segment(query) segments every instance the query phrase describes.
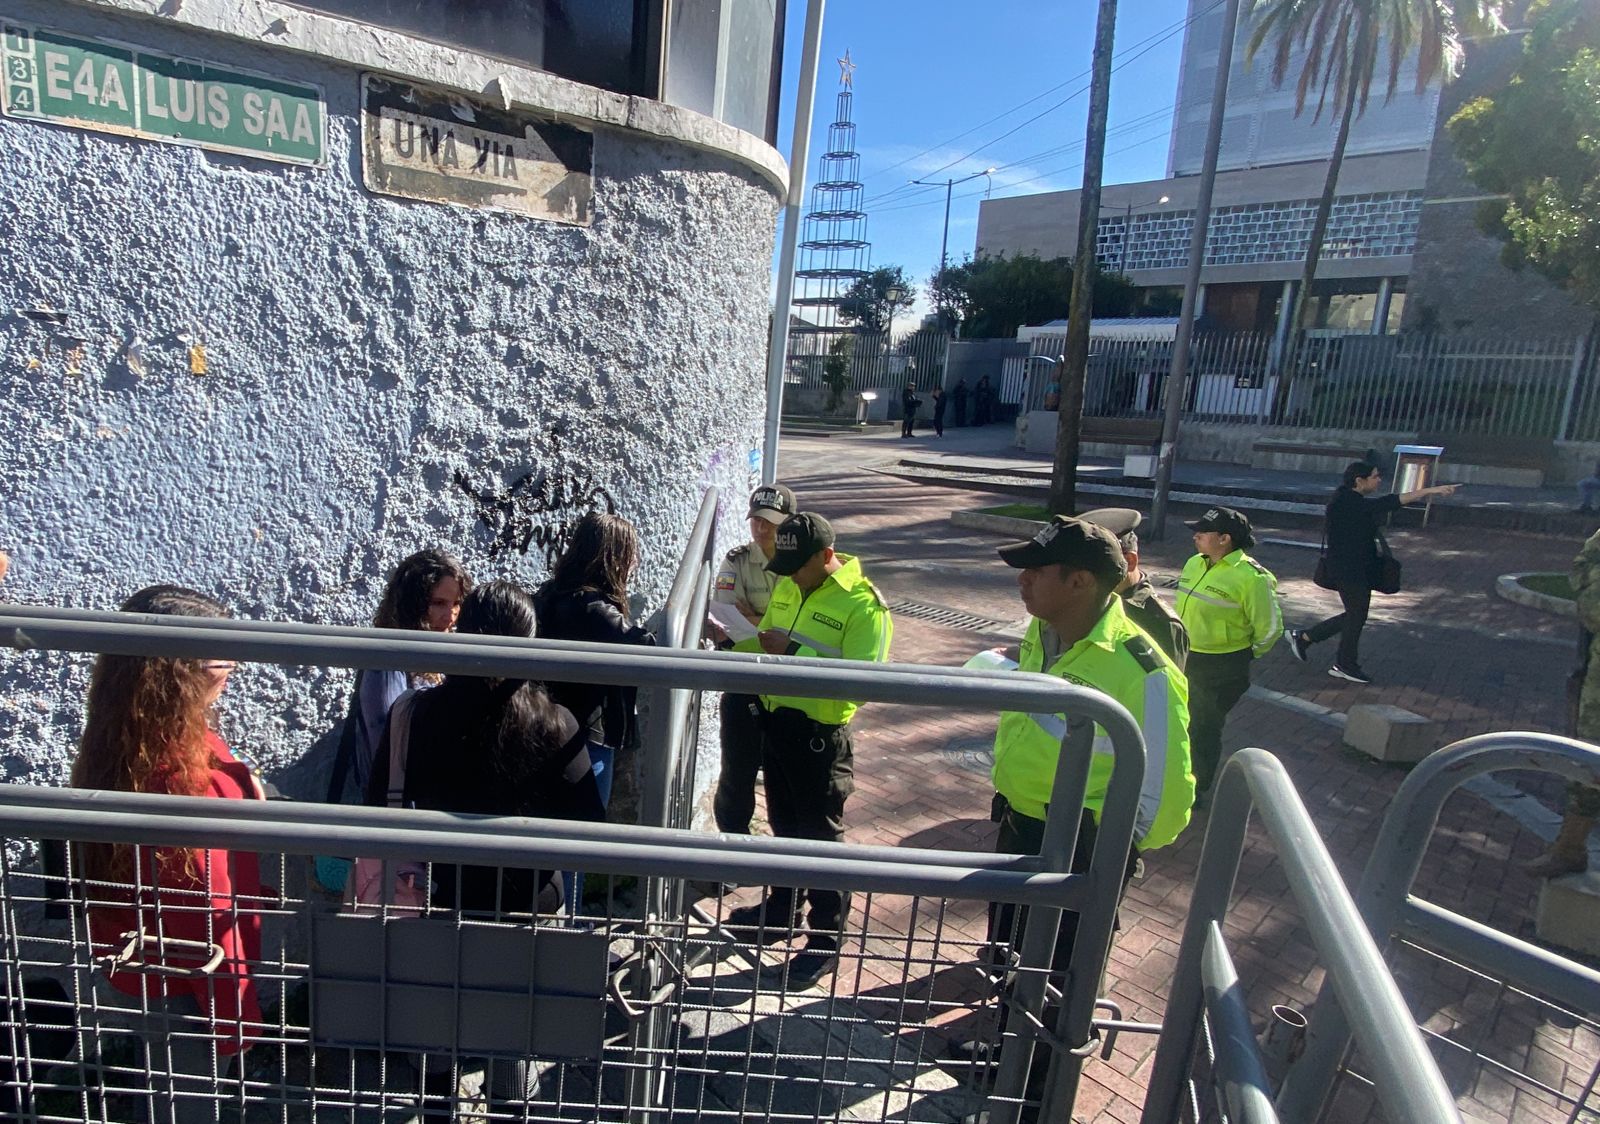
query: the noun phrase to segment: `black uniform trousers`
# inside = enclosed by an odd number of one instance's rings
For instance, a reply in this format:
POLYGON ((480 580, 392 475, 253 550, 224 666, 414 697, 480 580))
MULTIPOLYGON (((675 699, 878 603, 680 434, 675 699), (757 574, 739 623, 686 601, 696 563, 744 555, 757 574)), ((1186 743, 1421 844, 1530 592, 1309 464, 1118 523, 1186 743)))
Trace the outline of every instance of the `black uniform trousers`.
MULTIPOLYGON (((1046 821, 1023 815, 1012 808, 1003 796, 996 794, 993 815, 999 826, 995 847, 996 854, 1038 855, 1041 851, 1046 821)), ((990 903, 989 938, 991 942, 1007 942, 1019 951, 1020 929, 1028 911, 1011 903, 990 903)), ((1097 824, 1092 813, 1086 809, 1082 811, 1071 871, 1075 874, 1087 873, 1097 838, 1097 824)), ((1077 913, 1064 910, 1052 959, 1054 970, 1064 970, 1074 948, 1078 919, 1077 913)), ((1124 889, 1137 866, 1137 850, 1130 849, 1122 884, 1124 889)))
MULTIPOLYGON (((762 766, 765 774, 769 817, 774 836, 840 842, 844 837, 843 815, 846 800, 854 790, 852 741, 848 725, 831 725, 815 721, 797 709, 783 707, 762 713, 762 766)), ((803 899, 809 899, 808 927, 814 935, 837 938, 848 909, 848 895, 836 890, 774 887, 768 900, 768 916, 781 917, 787 909, 798 911, 803 899)))
POLYGON ((1230 653, 1210 654, 1190 651, 1185 669, 1189 687, 1189 729, 1191 758, 1197 793, 1209 793, 1221 764, 1222 752, 1222 734, 1227 715, 1247 691, 1250 683, 1251 650, 1247 648, 1230 653))
POLYGON ((749 834, 755 807, 755 785, 762 763, 761 707, 757 695, 725 693, 721 702, 720 771, 713 799, 713 814, 718 831, 729 834, 749 834))
MULTIPOLYGON (((1015 812, 1003 796, 996 794, 992 816, 1000 824, 995 846, 996 853, 1037 855, 1042 847, 1046 822, 1015 812)), ((1004 941, 1020 954, 1021 928, 1027 918, 1027 908, 1008 903, 991 903, 989 937, 991 942, 1004 941)), ((1097 839, 1097 822, 1086 808, 1082 813, 1071 868, 1072 873, 1081 874, 1088 870, 1097 839)), ((1078 914, 1064 910, 1052 957, 1052 971, 1064 973, 1073 952, 1078 924, 1078 914)), ((1037 1101, 1042 1095, 1048 1071, 1049 1048, 1040 1043, 1034 1047, 1024 1094, 1028 1102, 1037 1101)), ((1130 848, 1121 884, 1118 890, 1119 901, 1136 868, 1138 857, 1137 849, 1130 848)), ((1026 1103, 1019 1113, 1021 1124, 1031 1124, 1038 1119, 1038 1107, 1026 1103)), ((1058 1006, 1052 1003, 1045 1006, 1044 1021, 1053 1028, 1058 1006)), ((996 1039, 1004 1032, 1010 1011, 1007 1006, 996 1039)), ((1104 970, 1103 962, 1098 968, 1101 975, 1104 970)))

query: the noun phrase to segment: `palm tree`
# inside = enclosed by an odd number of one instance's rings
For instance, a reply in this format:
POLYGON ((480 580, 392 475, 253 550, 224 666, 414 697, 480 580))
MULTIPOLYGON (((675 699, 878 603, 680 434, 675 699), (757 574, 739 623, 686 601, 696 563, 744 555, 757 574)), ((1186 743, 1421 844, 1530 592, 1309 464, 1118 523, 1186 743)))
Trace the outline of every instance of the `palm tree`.
MULTIPOLYGON (((1299 115, 1315 94, 1314 121, 1319 120, 1330 99, 1340 116, 1327 174, 1310 235, 1303 272, 1290 323, 1290 349, 1298 336, 1320 258, 1352 121, 1365 112, 1380 66, 1387 61, 1386 103, 1397 91, 1403 62, 1415 51, 1417 62, 1416 92, 1421 93, 1436 77, 1453 78, 1461 58, 1463 39, 1500 30, 1499 12, 1506 0, 1252 0, 1252 14, 1259 20, 1245 51, 1248 63, 1270 39, 1272 46, 1272 82, 1281 88, 1298 53, 1305 52, 1296 87, 1295 115, 1299 115)), ((1273 415, 1281 418, 1287 406, 1292 362, 1280 361, 1280 374, 1273 415)))

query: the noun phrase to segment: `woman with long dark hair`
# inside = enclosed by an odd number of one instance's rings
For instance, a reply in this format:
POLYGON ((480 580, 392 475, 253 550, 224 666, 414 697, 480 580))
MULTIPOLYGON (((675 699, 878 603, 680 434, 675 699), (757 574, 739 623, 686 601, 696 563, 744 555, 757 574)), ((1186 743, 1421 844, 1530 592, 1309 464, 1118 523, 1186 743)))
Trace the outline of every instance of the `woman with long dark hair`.
MULTIPOLYGON (((465 597, 472 591, 472 579, 458 559, 438 549, 424 549, 405 558, 390 575, 371 624, 376 628, 446 632, 454 628, 465 597)), ((405 690, 437 684, 439 677, 387 670, 359 670, 329 789, 326 803, 340 803, 348 780, 358 798, 367 790, 373 759, 393 704, 405 690)))
MULTIPOLYGON (((402 806, 458 813, 597 821, 605 818, 583 731, 568 710, 554 703, 538 682, 451 674, 436 687, 416 696, 409 709, 408 743, 400 801, 402 806)), ((433 907, 498 920, 526 920, 533 914, 556 914, 562 907, 562 878, 554 871, 434 864, 429 869, 433 907)), ((531 598, 512 582, 494 581, 473 590, 464 600, 456 626, 461 634, 526 638, 535 633, 535 612, 531 598)), ((532 1098, 538 1081, 527 1060, 496 1060, 489 1065, 487 1087, 492 1101, 515 1105, 532 1098)), ((369 804, 387 804, 390 787, 390 740, 408 708, 396 707, 376 757, 367 795, 369 804)), ((422 1063, 425 1097, 453 1099, 455 1095, 453 1060, 449 1054, 430 1054, 422 1063)))
POLYGON ((1371 460, 1350 462, 1325 512, 1325 552, 1327 576, 1336 586, 1344 610, 1307 630, 1292 630, 1287 637, 1294 658, 1304 663, 1309 646, 1338 634, 1340 640, 1337 655, 1328 672, 1331 676, 1364 685, 1372 682, 1359 663, 1359 637, 1366 622, 1380 558, 1380 520, 1405 505, 1430 496, 1452 494, 1458 485, 1440 485, 1372 498, 1382 482, 1382 472, 1371 460))
MULTIPOLYGON (((225 1057, 243 1052, 260 1032, 261 1008, 250 966, 261 958, 261 920, 251 906, 263 893, 257 854, 216 849, 89 843, 76 845, 80 873, 88 885, 90 934, 97 956, 120 953, 137 933, 141 951, 134 964, 107 974, 112 988, 134 999, 148 1042, 151 1085, 141 1089, 154 1095, 151 1118, 165 1122, 212 1119, 215 1054, 225 1057), (214 972, 195 971, 217 948, 223 955, 214 972), (204 1015, 209 1034, 195 1033, 204 1015)), ((227 661, 108 655, 98 656, 90 678, 84 731, 70 781, 75 788, 245 800, 265 797, 246 764, 236 759, 214 728, 214 707, 235 665, 227 661)), ((139 590, 120 607, 124 612, 223 619, 229 613, 213 598, 180 586, 158 585, 139 590)))
MULTIPOLYGON (((655 644, 652 633, 628 619, 628 585, 641 557, 637 531, 627 519, 611 514, 589 513, 580 520, 550 579, 535 593, 540 638, 598 643, 655 644)), ((569 709, 588 734, 599 775, 602 799, 609 803, 615 751, 631 747, 636 735, 636 689, 630 686, 550 682, 547 686, 554 700, 569 709)))
MULTIPOLYGON (((448 674, 440 685, 416 696, 410 711, 409 747, 401 793, 403 806, 452 812, 581 820, 602 820, 603 811, 587 751, 585 732, 567 709, 555 703, 541 685, 533 681, 448 674)), ((551 912, 560 907, 559 885, 550 875, 467 866, 457 876, 455 868, 434 868, 432 902, 442 908, 497 914, 551 912)), ((496 580, 473 590, 463 602, 456 629, 460 634, 525 638, 535 635, 536 619, 533 600, 514 583, 496 580)), ((375 759, 367 793, 368 804, 385 805, 390 789, 389 737, 394 733, 392 721, 375 759)))

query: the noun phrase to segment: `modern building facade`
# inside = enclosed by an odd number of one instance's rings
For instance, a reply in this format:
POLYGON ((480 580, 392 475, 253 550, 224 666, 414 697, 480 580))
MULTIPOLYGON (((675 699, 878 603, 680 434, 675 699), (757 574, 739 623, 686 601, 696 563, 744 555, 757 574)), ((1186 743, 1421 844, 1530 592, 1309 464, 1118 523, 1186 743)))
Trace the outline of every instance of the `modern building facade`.
MULTIPOLYGON (((773 145, 782 0, 683 0, 600 0, 522 5, 336 0, 185 0, 0 0, 5 82, 0 92, 0 229, 13 263, 0 280, 0 547, 13 555, 6 599, 108 609, 145 584, 176 581, 216 595, 242 617, 341 624, 369 622, 389 569, 414 549, 439 545, 461 554, 476 577, 541 581, 573 521, 589 510, 615 511, 635 522, 647 547, 634 590, 641 617, 660 604, 708 483, 730 490, 721 541, 742 534, 742 496, 758 475, 773 233, 788 170, 773 145)), ((292 791, 310 793, 349 695, 347 671, 244 668, 225 698, 225 731, 292 791)), ((89 659, 16 655, 0 664, 0 740, 33 750, 0 763, 0 780, 52 783, 64 778, 78 734, 89 659)))
MULTIPOLYGON (((1434 153, 1449 144, 1442 123, 1472 83, 1476 50, 1462 79, 1442 103, 1438 82, 1416 93, 1413 68, 1403 72, 1395 97, 1385 102, 1381 77, 1364 114, 1353 123, 1306 326, 1341 331, 1388 332, 1419 321, 1409 309, 1413 275, 1421 268, 1430 279, 1427 321, 1449 328, 1491 331, 1584 330, 1564 298, 1536 277, 1514 277, 1496 265, 1493 246, 1474 230, 1464 245, 1471 209, 1482 197, 1455 167, 1441 169, 1434 153), (1547 312, 1534 324, 1510 311, 1496 311, 1488 294, 1510 285, 1528 288, 1547 312), (1480 296, 1457 290, 1465 277, 1480 296)), ((1282 90, 1273 87, 1266 50, 1250 65, 1244 56, 1251 29, 1242 19, 1234 49, 1206 260, 1202 273, 1202 313, 1215 329, 1284 333, 1335 135, 1332 107, 1317 116, 1314 100, 1298 118, 1294 114, 1295 61, 1282 90)), ((1221 6, 1191 0, 1165 179, 1105 187, 1098 222, 1098 256, 1103 267, 1123 271, 1142 289, 1182 285, 1221 35, 1221 6)), ((981 204, 975 253, 1074 256, 1079 218, 1077 190, 989 200, 981 204)), ((1500 58, 1511 45, 1506 42, 1493 44, 1500 58)))

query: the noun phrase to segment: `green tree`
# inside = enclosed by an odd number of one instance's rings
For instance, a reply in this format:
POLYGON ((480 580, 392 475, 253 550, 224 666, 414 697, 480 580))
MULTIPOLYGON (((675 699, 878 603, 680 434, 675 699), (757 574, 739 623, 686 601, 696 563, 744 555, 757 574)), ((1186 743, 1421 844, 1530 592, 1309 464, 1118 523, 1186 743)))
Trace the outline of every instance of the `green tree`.
POLYGON ((855 343, 855 336, 843 335, 834 340, 822 365, 822 379, 829 392, 824 412, 832 414, 840 407, 851 380, 849 371, 855 343))
MULTIPOLYGON (((997 256, 964 260, 934 274, 929 286, 935 309, 949 324, 959 320, 962 338, 1012 338, 1020 326, 1041 324, 1068 316, 1073 276, 1071 260, 1063 257, 1046 260, 1033 255, 997 256)), ((1094 316, 1111 317, 1130 315, 1135 301, 1135 290, 1124 276, 1096 272, 1093 307, 1094 316)))
MULTIPOLYGON (((1302 324, 1321 254, 1352 121, 1365 111, 1381 65, 1387 64, 1385 101, 1392 99, 1398 88, 1402 66, 1416 53, 1416 89, 1420 93, 1437 77, 1453 77, 1461 55, 1461 38, 1499 30, 1498 14, 1505 0, 1251 0, 1251 13, 1258 21, 1247 46, 1246 59, 1251 62, 1264 44, 1272 43, 1271 80, 1281 88, 1295 59, 1303 58, 1295 89, 1295 111, 1298 116, 1314 96, 1316 122, 1330 102, 1339 119, 1325 181, 1314 218, 1291 324, 1298 329, 1302 324)), ((1280 414, 1288 401, 1290 364, 1278 381, 1275 412, 1280 414)))
POLYGON ((867 333, 881 333, 887 330, 894 315, 912 307, 915 297, 915 289, 907 280, 901 266, 879 268, 856 280, 840 299, 837 310, 842 320, 859 325, 867 333), (901 291, 898 301, 891 299, 890 291, 896 287, 901 291))
POLYGON ((1503 89, 1468 102, 1447 122, 1451 140, 1476 184, 1500 197, 1482 204, 1478 215, 1481 228, 1503 241, 1502 258, 1511 269, 1530 267, 1564 287, 1589 306, 1600 312, 1600 11, 1591 0, 1541 0, 1529 9, 1529 30, 1517 68, 1503 89))

